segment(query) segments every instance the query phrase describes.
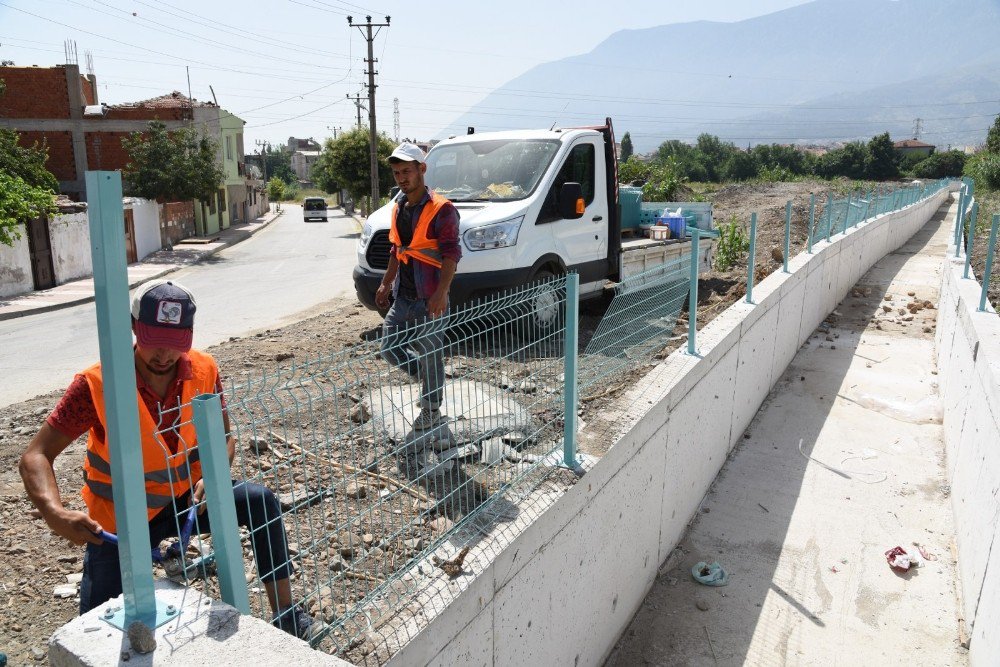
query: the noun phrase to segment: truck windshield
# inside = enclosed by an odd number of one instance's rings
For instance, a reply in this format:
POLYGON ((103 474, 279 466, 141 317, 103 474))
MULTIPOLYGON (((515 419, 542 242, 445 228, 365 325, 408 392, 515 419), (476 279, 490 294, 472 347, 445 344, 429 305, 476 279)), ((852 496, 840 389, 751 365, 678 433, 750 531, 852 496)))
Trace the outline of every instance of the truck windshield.
POLYGON ((534 190, 560 145, 556 140, 514 140, 474 141, 436 147, 428 154, 426 183, 439 194, 453 201, 512 201, 525 198, 534 190))

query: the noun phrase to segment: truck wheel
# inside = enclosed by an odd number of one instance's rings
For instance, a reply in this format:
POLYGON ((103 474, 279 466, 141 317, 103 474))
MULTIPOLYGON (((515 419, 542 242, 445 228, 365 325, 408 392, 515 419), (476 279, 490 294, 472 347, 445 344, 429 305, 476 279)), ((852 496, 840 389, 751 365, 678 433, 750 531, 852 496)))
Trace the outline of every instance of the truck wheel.
POLYGON ((528 319, 533 333, 536 338, 547 335, 562 326, 565 296, 565 289, 559 286, 548 283, 556 274, 544 268, 537 271, 531 280, 534 284, 532 297, 530 297, 528 319))

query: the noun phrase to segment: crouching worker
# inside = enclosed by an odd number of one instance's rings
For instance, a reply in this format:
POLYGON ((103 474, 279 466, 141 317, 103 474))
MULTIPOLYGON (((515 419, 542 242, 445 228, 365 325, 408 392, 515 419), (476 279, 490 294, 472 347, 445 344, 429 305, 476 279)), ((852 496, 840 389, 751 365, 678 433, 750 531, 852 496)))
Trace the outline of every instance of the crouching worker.
MULTIPOLYGON (((134 445, 142 448, 150 541, 154 547, 168 537, 177 536, 178 515, 205 497, 197 449, 188 454, 188 448, 196 444, 190 404, 198 394, 221 393, 221 382, 214 358, 191 348, 196 303, 191 293, 177 282, 159 280, 145 284, 136 291, 131 302, 132 328, 136 339, 134 355, 141 442, 134 445)), ((117 546, 99 538, 100 531, 116 532, 101 366, 99 362, 77 375, 20 459, 20 472, 28 495, 52 531, 73 543, 86 546, 80 590, 80 614, 84 613, 123 593, 117 546), (83 468, 85 512, 68 509, 62 502, 54 473, 54 459, 85 431, 89 433, 83 468)), ((249 529, 257 567, 264 584, 276 626, 303 639, 312 639, 323 627, 300 607, 292 604, 290 580, 291 566, 279 502, 270 490, 258 484, 234 481, 233 491, 239 524, 249 529)), ((209 520, 202 505, 197 530, 208 531, 209 520)), ((235 456, 235 439, 227 438, 229 461, 235 456)), ((224 412, 225 432, 230 433, 229 415, 224 412)))

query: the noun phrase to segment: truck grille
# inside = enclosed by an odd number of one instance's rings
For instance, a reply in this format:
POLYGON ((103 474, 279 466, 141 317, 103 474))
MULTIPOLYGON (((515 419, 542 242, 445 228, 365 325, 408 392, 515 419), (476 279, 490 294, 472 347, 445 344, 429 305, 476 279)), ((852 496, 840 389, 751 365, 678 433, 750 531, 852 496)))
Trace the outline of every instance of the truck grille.
POLYGON ((372 269, 384 271, 388 266, 391 244, 389 240, 389 235, 387 231, 382 230, 375 233, 369 243, 366 253, 366 259, 368 264, 372 269))

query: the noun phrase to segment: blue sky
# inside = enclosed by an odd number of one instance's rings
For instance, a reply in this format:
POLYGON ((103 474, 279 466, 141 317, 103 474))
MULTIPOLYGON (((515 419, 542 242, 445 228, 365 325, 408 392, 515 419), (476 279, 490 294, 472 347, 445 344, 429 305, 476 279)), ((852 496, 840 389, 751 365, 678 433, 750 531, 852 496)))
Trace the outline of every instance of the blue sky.
POLYGON ((345 97, 364 90, 366 44, 359 29, 348 27, 347 14, 362 22, 369 13, 376 23, 391 15, 390 27, 381 29, 374 43, 377 75, 377 124, 391 137, 394 133, 394 97, 399 99, 400 137, 434 138, 448 123, 496 87, 540 63, 586 52, 618 30, 700 20, 736 21, 802 4, 805 0, 656 0, 613 3, 579 0, 567 12, 565 3, 509 0, 502 3, 381 1, 301 0, 0 0, 0 58, 21 65, 51 66, 65 62, 64 41, 74 41, 81 69, 86 71, 88 51, 92 56, 102 101, 111 104, 139 100, 178 90, 188 92, 186 65, 195 99, 212 100, 210 85, 221 105, 246 120, 246 148, 252 150, 257 139, 283 143, 289 136, 323 138, 334 128, 349 129, 356 121, 356 107, 345 97))

